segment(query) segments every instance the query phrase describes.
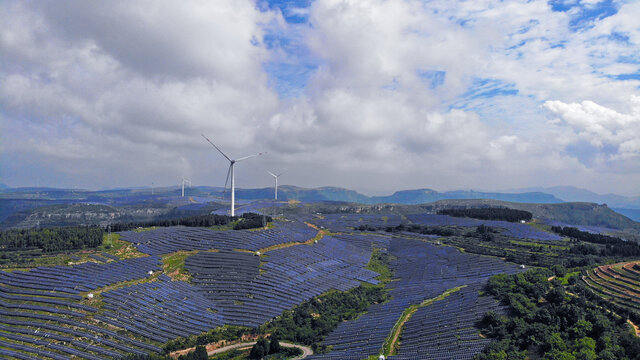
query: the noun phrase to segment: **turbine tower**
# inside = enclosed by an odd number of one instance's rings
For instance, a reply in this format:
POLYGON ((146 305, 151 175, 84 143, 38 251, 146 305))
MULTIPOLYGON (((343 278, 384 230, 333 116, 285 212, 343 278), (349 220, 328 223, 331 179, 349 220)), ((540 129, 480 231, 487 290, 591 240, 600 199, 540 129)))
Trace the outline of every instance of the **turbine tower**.
POLYGON ((226 158, 230 163, 225 184, 225 190, 229 179, 229 175, 231 178, 231 217, 235 216, 235 183, 234 166, 237 162, 265 154, 266 153, 260 153, 243 157, 237 159, 233 159, 233 160, 229 157, 221 150, 210 140, 203 134, 201 134, 206 141, 208 142, 226 158))
POLYGON ((184 193, 185 183, 188 183, 190 188, 192 185, 191 181, 188 179, 184 179, 186 178, 182 177, 182 197, 184 197, 184 193))
POLYGON ((278 177, 285 173, 284 172, 277 175, 267 170, 268 173, 275 178, 275 198, 276 202, 278 198, 277 196, 278 192, 278 177))

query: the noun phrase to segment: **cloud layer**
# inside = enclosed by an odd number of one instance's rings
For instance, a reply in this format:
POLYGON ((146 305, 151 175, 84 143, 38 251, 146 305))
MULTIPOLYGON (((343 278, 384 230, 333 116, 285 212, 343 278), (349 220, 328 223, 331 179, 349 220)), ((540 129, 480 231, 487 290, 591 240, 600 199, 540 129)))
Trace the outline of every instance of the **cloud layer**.
POLYGON ((265 150, 269 154, 238 166, 238 186, 270 186, 267 170, 289 170, 283 182, 305 186, 338 185, 373 193, 414 187, 494 189, 569 184, 604 192, 636 194, 640 176, 640 45, 640 3, 620 1, 548 3, 544 1, 381 1, 330 0, 281 4, 231 0, 227 1, 137 2, 5 2, 0 6, 0 54, 0 112, 1 130, 0 181, 13 186, 44 185, 94 188, 129 185, 176 184, 184 174, 197 184, 222 185, 227 168, 223 160, 199 135, 204 132, 234 158, 265 150))

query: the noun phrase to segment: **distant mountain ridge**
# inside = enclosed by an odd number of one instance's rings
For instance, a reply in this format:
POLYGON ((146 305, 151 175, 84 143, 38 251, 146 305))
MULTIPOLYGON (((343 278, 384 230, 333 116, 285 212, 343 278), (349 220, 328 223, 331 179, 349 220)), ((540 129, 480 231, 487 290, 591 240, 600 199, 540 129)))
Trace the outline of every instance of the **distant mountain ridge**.
POLYGON ((589 190, 584 189, 571 186, 557 186, 545 188, 541 187, 529 188, 514 190, 514 192, 529 191, 534 191, 546 193, 568 202, 590 202, 602 204, 606 204, 612 208, 640 209, 640 196, 630 197, 611 193, 607 194, 598 194, 589 190))
MULTIPOLYGON (((174 186, 155 188, 152 196, 150 188, 134 189, 114 189, 97 191, 45 188, 16 188, 0 192, 0 223, 6 226, 30 226, 48 221, 49 217, 57 223, 63 223, 67 216, 84 218, 88 221, 104 222, 109 215, 124 221, 126 217, 142 218, 146 215, 138 210, 150 211, 155 216, 160 216, 171 209, 190 204, 227 204, 231 195, 221 187, 201 186, 185 189, 186 197, 181 197, 181 188, 174 186), (122 214, 114 212, 111 208, 121 209, 122 214)), ((332 206, 393 208, 422 207, 435 209, 444 206, 509 206, 528 211, 543 219, 554 219, 568 223, 602 226, 606 225, 620 229, 638 229, 639 224, 631 222, 639 215, 637 210, 629 210, 616 214, 601 203, 567 202, 551 194, 536 191, 505 193, 464 190, 441 192, 431 189, 402 190, 386 196, 368 196, 353 190, 336 187, 305 188, 288 185, 278 187, 278 201, 298 200, 304 203, 321 203, 332 206)), ((275 196, 273 187, 252 189, 236 189, 236 198, 240 203, 258 200, 269 202, 275 196)), ((581 192, 575 191, 576 197, 581 192)))
POLYGON ((559 203, 564 202, 552 195, 539 192, 509 193, 499 193, 481 192, 461 190, 444 192, 440 192, 430 189, 419 189, 417 190, 410 190, 398 191, 389 196, 375 197, 371 197, 372 203, 391 203, 414 204, 427 203, 441 200, 454 199, 490 199, 510 202, 531 203, 559 203))
MULTIPOLYGON (((336 187, 305 188, 289 185, 283 185, 278 188, 279 200, 295 200, 311 202, 318 201, 337 201, 367 204, 386 203, 409 204, 417 204, 449 199, 491 199, 511 202, 532 203, 559 203, 564 201, 554 196, 540 192, 506 193, 469 191, 463 190, 440 192, 430 189, 401 190, 386 196, 368 196, 353 190, 336 187)), ((22 199, 39 199, 85 201, 109 204, 115 202, 120 202, 125 198, 132 202, 151 199, 151 189, 116 189, 95 191, 47 188, 15 188, 3 193, 1 198, 22 199)), ((254 200, 271 199, 274 195, 273 187, 248 189, 236 188, 236 196, 237 200, 254 200)), ((186 189, 186 193, 191 196, 208 196, 221 199, 229 197, 229 192, 221 187, 198 186, 186 189)), ((154 188, 154 197, 178 196, 181 190, 178 186, 154 188)))

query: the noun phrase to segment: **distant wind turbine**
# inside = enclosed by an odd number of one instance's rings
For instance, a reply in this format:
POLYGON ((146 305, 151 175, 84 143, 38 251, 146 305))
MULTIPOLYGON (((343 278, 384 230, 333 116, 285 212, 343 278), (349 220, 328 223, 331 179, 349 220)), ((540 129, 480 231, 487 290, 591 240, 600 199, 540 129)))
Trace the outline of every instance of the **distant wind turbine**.
POLYGON ((260 153, 252 155, 247 156, 233 160, 229 157, 221 150, 210 140, 203 134, 201 134, 204 139, 208 142, 226 158, 230 163, 225 184, 225 190, 229 179, 229 175, 231 178, 231 217, 235 216, 235 182, 234 167, 235 163, 244 160, 254 157, 262 155, 267 153, 260 153))
POLYGON ((185 182, 186 183, 190 184, 189 185, 190 188, 192 185, 191 181, 188 179, 184 179, 186 178, 182 177, 182 197, 184 197, 185 182))
POLYGON ((277 175, 267 170, 268 173, 275 178, 275 199, 277 202, 278 196, 278 180, 279 176, 283 175, 285 173, 283 172, 277 175))

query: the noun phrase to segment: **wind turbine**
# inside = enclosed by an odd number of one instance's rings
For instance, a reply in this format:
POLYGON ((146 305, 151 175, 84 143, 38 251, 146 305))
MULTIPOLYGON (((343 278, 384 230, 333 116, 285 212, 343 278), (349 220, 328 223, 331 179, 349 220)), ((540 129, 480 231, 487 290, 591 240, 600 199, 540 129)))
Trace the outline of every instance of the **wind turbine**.
POLYGON ((230 163, 225 184, 225 190, 229 179, 229 175, 231 178, 231 217, 235 216, 235 182, 234 167, 235 163, 247 159, 265 154, 266 153, 260 153, 243 157, 237 159, 233 159, 233 160, 229 157, 221 150, 210 140, 203 134, 201 134, 204 139, 208 142, 226 158, 230 163))
POLYGON ((267 170, 268 173, 275 178, 275 199, 277 202, 278 186, 278 177, 285 173, 283 172, 277 175, 267 170))
POLYGON ((184 179, 186 178, 182 177, 182 197, 184 197, 184 190, 185 182, 189 184, 189 186, 190 188, 192 184, 190 180, 188 179, 184 179))

